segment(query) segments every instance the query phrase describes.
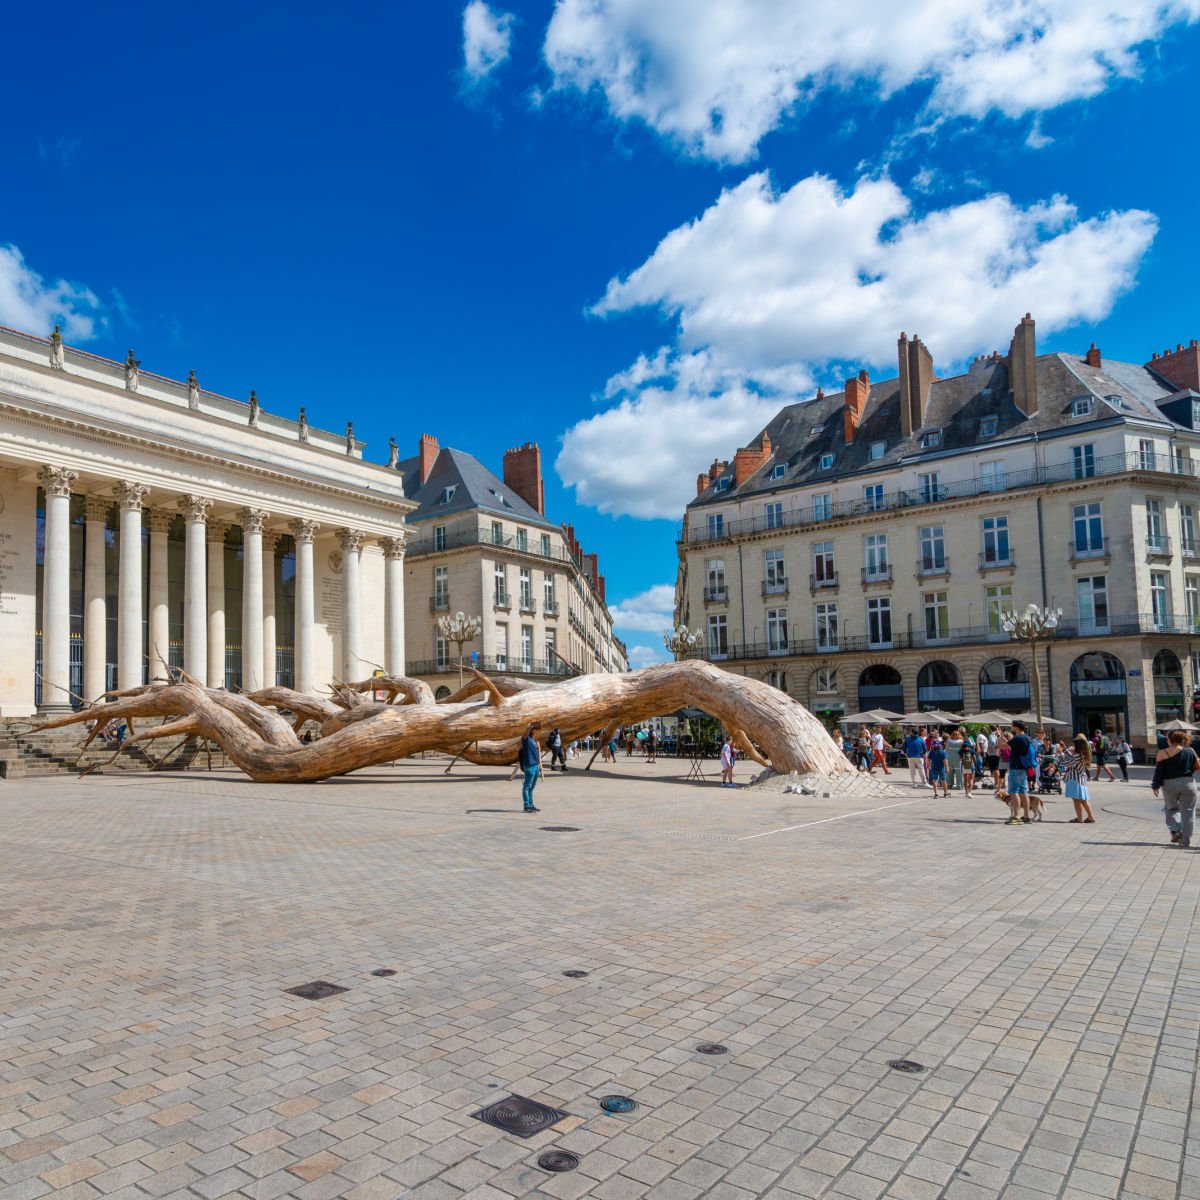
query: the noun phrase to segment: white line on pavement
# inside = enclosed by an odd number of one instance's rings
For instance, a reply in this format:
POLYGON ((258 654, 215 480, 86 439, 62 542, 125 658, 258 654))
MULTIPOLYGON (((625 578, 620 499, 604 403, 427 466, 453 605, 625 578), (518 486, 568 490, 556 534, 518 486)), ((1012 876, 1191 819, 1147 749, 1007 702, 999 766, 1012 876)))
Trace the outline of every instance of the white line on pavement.
POLYGON ((900 802, 879 807, 840 815, 746 836, 737 841, 752 840, 763 837, 845 819, 862 815, 868 815, 891 808, 911 805, 930 798, 924 796, 905 802, 900 802))

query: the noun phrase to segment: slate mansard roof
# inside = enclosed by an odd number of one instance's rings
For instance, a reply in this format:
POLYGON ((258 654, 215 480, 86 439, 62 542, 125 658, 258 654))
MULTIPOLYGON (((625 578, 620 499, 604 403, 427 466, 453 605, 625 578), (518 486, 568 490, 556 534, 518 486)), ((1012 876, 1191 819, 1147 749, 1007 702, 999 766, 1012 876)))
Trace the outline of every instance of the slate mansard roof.
POLYGON ((406 519, 410 523, 444 518, 475 509, 523 523, 550 530, 558 529, 470 454, 444 446, 439 452, 427 479, 421 483, 419 456, 400 461, 398 468, 403 474, 405 495, 419 505, 406 519), (443 498, 447 488, 453 488, 453 495, 445 502, 443 498))
POLYGON ((1168 429, 1181 428, 1159 407, 1168 401, 1196 395, 1162 378, 1151 367, 1113 361, 1095 367, 1076 355, 1052 353, 1035 357, 1037 411, 1027 416, 1014 401, 1007 358, 996 354, 977 359, 964 374, 932 381, 922 426, 907 437, 902 434, 900 378, 871 382, 857 430, 847 445, 844 429, 845 394, 841 392, 786 406, 764 428, 772 452, 739 486, 732 461, 688 504, 689 509, 738 498, 830 482, 849 476, 930 462, 979 447, 1033 436, 1052 437, 1082 427, 1136 420, 1140 424, 1151 422, 1168 429), (1090 414, 1073 415, 1074 400, 1087 396, 1092 398, 1090 414), (923 434, 939 429, 941 443, 935 448, 923 448, 923 434), (996 430, 981 442, 981 419, 994 417, 996 430), (885 443, 881 458, 870 458, 872 444, 885 443), (832 466, 820 468, 823 455, 832 455, 832 466), (786 468, 781 478, 771 477, 779 464, 786 468))

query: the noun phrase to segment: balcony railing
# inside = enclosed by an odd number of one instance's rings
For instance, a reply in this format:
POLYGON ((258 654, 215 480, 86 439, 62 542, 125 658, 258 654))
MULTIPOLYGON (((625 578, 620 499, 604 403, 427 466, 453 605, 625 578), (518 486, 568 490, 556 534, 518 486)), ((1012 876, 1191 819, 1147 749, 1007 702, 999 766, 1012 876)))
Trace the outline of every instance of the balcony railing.
POLYGON ((545 600, 543 606, 544 615, 552 617, 559 615, 559 606, 555 600, 545 600))
POLYGON ((809 578, 810 582, 810 591, 814 592, 820 589, 834 589, 838 587, 838 577, 836 571, 826 571, 822 575, 810 574, 809 578))
POLYGON ((707 603, 728 603, 728 589, 724 587, 720 588, 706 588, 704 591, 704 601, 707 603))
POLYGON ((448 594, 436 594, 430 597, 430 612, 436 612, 449 611, 449 601, 448 594))
POLYGON ((520 599, 519 609, 521 613, 526 613, 531 614, 536 612, 536 600, 530 595, 523 595, 520 599))
MULTIPOLYGON (((518 655, 494 657, 479 657, 473 661, 468 658, 464 658, 464 667, 469 665, 485 673, 546 675, 555 676, 567 676, 573 674, 572 669, 556 659, 540 659, 524 660, 518 655)), ((454 674, 458 672, 459 666, 456 658, 443 663, 436 660, 421 660, 405 663, 406 673, 411 676, 454 674)))
POLYGON ((917 560, 915 573, 918 578, 950 575, 949 559, 944 555, 940 557, 923 557, 917 560))
POLYGON ((493 606, 495 610, 510 611, 512 604, 511 595, 506 592, 496 592, 493 598, 493 606))
POLYGON ((1200 544, 1193 540, 1183 539, 1181 542, 1181 553, 1184 560, 1193 561, 1200 557, 1200 544))
POLYGON ((1072 540, 1069 544, 1069 553, 1072 561, 1106 558, 1110 555, 1109 540, 1106 536, 1098 540, 1094 539, 1089 539, 1082 542, 1077 538, 1072 540))
POLYGON ((1144 462, 1137 451, 1099 457, 1085 467, 1067 463, 1043 466, 982 479, 978 477, 957 482, 939 484, 936 488, 912 488, 887 494, 880 498, 847 500, 810 507, 785 510, 781 525, 768 526, 765 516, 723 521, 718 529, 705 525, 680 531, 679 540, 691 544, 740 537, 782 528, 804 527, 815 523, 913 507, 923 507, 948 501, 1042 486, 1084 478, 1103 477, 1135 471, 1196 479, 1200 470, 1197 460, 1171 460, 1167 455, 1157 455, 1144 462))
POLYGON ((884 583, 891 582, 893 577, 891 563, 861 568, 861 580, 863 584, 884 583))
POLYGON ((1172 556, 1171 543, 1170 537, 1162 534, 1148 534, 1146 540, 1146 552, 1149 557, 1162 558, 1168 558, 1172 556))
POLYGON ((979 555, 979 570, 984 571, 998 569, 1009 569, 1015 567, 1015 559, 1010 547, 1002 557, 997 551, 982 551, 979 555))
POLYGON ((762 581, 762 594, 764 597, 769 596, 787 596, 789 589, 788 581, 785 579, 778 579, 773 581, 767 580, 762 581))
POLYGON ((495 536, 490 530, 472 529, 446 530, 443 536, 437 538, 432 534, 418 537, 408 543, 406 553, 409 558, 467 546, 480 545, 489 546, 542 559, 563 562, 574 562, 573 557, 564 548, 551 546, 548 553, 544 552, 540 543, 520 545, 515 537, 495 536))

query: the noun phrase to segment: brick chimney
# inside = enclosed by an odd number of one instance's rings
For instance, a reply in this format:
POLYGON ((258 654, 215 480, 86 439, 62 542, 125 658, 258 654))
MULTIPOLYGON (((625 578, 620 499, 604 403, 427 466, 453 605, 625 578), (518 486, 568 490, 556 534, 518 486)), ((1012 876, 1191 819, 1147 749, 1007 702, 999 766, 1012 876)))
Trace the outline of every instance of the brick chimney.
POLYGON ((419 479, 422 484, 428 479, 439 454, 439 445, 436 437, 432 435, 422 434, 420 439, 419 452, 419 479))
POLYGON ((844 440, 847 445, 852 443, 863 414, 870 391, 870 379, 866 369, 862 369, 857 376, 846 380, 844 394, 845 398, 844 419, 844 440))
POLYGON ((697 496, 702 495, 709 485, 709 476, 705 473, 700 473, 697 477, 697 487, 696 492, 697 496))
POLYGON ((506 487, 521 497, 540 514, 545 515, 544 488, 541 464, 540 449, 536 443, 526 443, 519 447, 506 451, 503 460, 503 479, 506 487))
POLYGON ((1019 410, 1031 418, 1038 412, 1038 401, 1036 379, 1036 349, 1035 322, 1027 312, 1014 331, 1008 355, 1008 373, 1014 401, 1019 410))
POLYGON ((601 601, 606 603, 606 588, 605 577, 602 575, 598 575, 596 581, 597 590, 599 594, 601 601))
POLYGON ((1187 347, 1179 343, 1174 351, 1164 351, 1162 355, 1154 354, 1151 361, 1144 365, 1180 389, 1188 389, 1200 392, 1200 347, 1196 339, 1192 339, 1187 347))
POLYGON ((734 464, 735 486, 739 486, 752 475, 770 458, 772 450, 770 438, 765 431, 758 438, 757 447, 753 444, 749 447, 739 448, 735 453, 734 464))
POLYGON ((903 331, 898 341, 898 358, 900 389, 900 409, 902 436, 907 437, 922 429, 933 380, 932 356, 920 338, 915 334, 911 342, 903 331))
POLYGON ((1100 350, 1093 341, 1085 356, 1085 363, 1090 367, 1098 369, 1102 368, 1102 359, 1100 350))
POLYGON ((715 484, 727 468, 728 464, 724 460, 714 459, 709 469, 709 473, 708 477, 710 485, 715 484))

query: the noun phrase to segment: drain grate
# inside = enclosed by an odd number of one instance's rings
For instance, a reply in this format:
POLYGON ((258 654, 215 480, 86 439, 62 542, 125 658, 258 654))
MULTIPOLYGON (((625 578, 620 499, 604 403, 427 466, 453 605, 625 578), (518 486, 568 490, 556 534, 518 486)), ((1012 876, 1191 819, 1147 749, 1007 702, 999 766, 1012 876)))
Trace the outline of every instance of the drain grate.
POLYGON ((639 1107, 638 1103, 629 1097, 620 1095, 611 1095, 600 1098, 600 1107, 607 1112, 617 1114, 631 1113, 639 1107))
POLYGON ((396 970, 388 968, 381 968, 372 971, 371 974, 376 977, 391 977, 397 974, 396 970))
POLYGON ((511 1095, 471 1114, 473 1118, 520 1137, 529 1138, 570 1115, 563 1111, 522 1096, 511 1095))
POLYGON ((568 970, 563 972, 563 975, 568 978, 573 978, 575 979, 588 977, 589 972, 577 969, 575 970, 568 970))
POLYGON ((727 1047, 721 1044, 713 1043, 703 1043, 696 1047, 697 1052, 708 1055, 724 1055, 728 1053, 727 1047))
POLYGON ((580 827, 564 826, 548 826, 540 827, 541 831, 554 832, 576 832, 580 831, 580 827))
POLYGON ((551 1150, 539 1156, 537 1163, 540 1168, 549 1172, 559 1173, 575 1170, 580 1164, 580 1157, 570 1152, 559 1150, 551 1150))
POLYGON ((284 989, 285 993, 309 1000, 319 1000, 348 991, 347 988, 322 980, 318 980, 292 988, 284 989))
POLYGON ((926 1069, 924 1065, 914 1060, 902 1059, 889 1060, 887 1064, 892 1070, 902 1073, 911 1074, 916 1074, 923 1073, 926 1069))

